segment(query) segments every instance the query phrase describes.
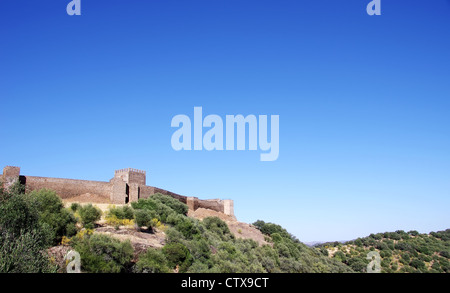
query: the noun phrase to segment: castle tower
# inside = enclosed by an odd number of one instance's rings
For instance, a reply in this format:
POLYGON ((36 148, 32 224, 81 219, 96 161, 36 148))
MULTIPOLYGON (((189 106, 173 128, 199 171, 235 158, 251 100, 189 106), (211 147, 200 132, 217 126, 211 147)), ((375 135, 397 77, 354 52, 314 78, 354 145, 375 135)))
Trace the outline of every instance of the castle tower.
POLYGON ((113 191, 110 198, 112 203, 121 204, 137 201, 140 197, 140 187, 146 185, 146 171, 130 168, 125 168, 127 169, 116 170, 114 177, 111 181, 113 184, 113 191))
POLYGON ((5 166, 3 170, 3 178, 1 178, 3 183, 3 187, 6 189, 10 187, 12 185, 18 180, 19 180, 20 174, 20 167, 10 166, 5 166))

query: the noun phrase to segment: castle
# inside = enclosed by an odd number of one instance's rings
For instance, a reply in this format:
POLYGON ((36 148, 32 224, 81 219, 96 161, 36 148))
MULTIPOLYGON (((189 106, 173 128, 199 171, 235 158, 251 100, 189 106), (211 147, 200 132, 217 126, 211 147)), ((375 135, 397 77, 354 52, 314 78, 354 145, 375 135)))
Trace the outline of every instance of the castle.
POLYGON ((141 198, 145 199, 156 193, 165 194, 177 199, 186 204, 190 210, 194 211, 200 208, 210 209, 234 217, 234 205, 232 200, 223 200, 217 199, 205 200, 201 200, 196 197, 188 197, 155 187, 146 185, 146 172, 144 171, 131 168, 116 170, 113 178, 108 182, 42 177, 20 175, 20 167, 6 166, 0 176, 0 180, 6 189, 18 179, 25 187, 26 192, 45 188, 53 190, 63 199, 69 200, 78 196, 85 194, 95 194, 97 197, 104 198, 105 203, 120 204, 124 204, 137 201, 141 198))

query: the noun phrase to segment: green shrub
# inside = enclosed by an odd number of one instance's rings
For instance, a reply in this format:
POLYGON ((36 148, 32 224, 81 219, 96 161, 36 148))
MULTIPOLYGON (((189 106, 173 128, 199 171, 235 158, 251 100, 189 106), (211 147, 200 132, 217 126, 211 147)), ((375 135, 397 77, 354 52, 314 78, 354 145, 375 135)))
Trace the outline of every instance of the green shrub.
POLYGON ((28 194, 29 200, 33 206, 37 209, 40 221, 49 225, 53 229, 55 237, 52 243, 56 244, 60 242, 63 236, 72 236, 76 234, 76 229, 74 229, 76 222, 76 220, 72 213, 65 209, 61 199, 54 191, 44 189, 37 191, 33 191, 28 194))
POLYGON ((134 219, 134 213, 133 209, 129 206, 125 205, 127 206, 120 207, 116 207, 110 208, 108 212, 108 216, 115 216, 116 218, 121 220, 126 219, 130 220, 134 219))
POLYGON ((161 193, 157 193, 151 196, 151 198, 158 201, 174 210, 175 212, 179 214, 186 215, 188 211, 188 207, 187 205, 172 197, 167 195, 159 194, 161 193))
POLYGON ((424 261, 425 262, 429 262, 433 259, 429 256, 424 254, 420 254, 417 258, 420 260, 424 261))
MULTIPOLYGON (((43 249, 45 243, 42 242, 43 238, 43 229, 39 230, 31 230, 18 235, 14 235, 5 231, 0 232, 0 273, 47 273, 56 272, 56 266, 50 264, 48 256, 43 249)), ((48 225, 46 229, 51 229, 48 225)))
POLYGON ((39 217, 39 211, 34 203, 28 199, 30 198, 16 190, 12 194, 10 189, 8 196, 4 196, 0 204, 0 272, 20 272, 24 273, 33 272, 50 272, 54 270, 44 252, 46 248, 50 246, 55 238, 55 233, 54 229, 39 217))
POLYGON ((166 195, 156 194, 146 199, 139 199, 138 201, 131 204, 135 210, 140 209, 145 209, 153 211, 156 213, 156 218, 161 221, 166 223, 169 216, 174 215, 185 215, 188 209, 186 205, 171 197, 166 195))
POLYGON ((169 214, 166 220, 166 223, 170 224, 174 226, 175 226, 180 223, 184 221, 184 217, 186 217, 180 214, 172 213, 170 214, 169 214))
POLYGON ((354 243, 356 246, 361 247, 363 246, 363 244, 360 238, 359 238, 355 240, 354 243))
POLYGON ((189 267, 192 263, 193 260, 189 251, 186 246, 180 243, 169 243, 164 246, 162 250, 165 256, 168 261, 168 265, 172 268, 179 266, 180 272, 186 272, 189 267))
POLYGON ((389 268, 390 266, 390 260, 388 259, 382 259, 381 264, 382 267, 385 268, 389 268))
POLYGON ((205 238, 200 238, 190 241, 186 241, 186 246, 189 250, 193 258, 198 261, 201 261, 205 263, 209 263, 209 260, 211 256, 211 253, 210 246, 205 238))
POLYGON ((257 227, 262 233, 270 236, 274 233, 278 233, 281 237, 290 239, 293 237, 286 230, 279 225, 271 223, 266 223, 263 221, 259 220, 253 223, 253 225, 257 227))
POLYGON ((91 204, 90 204, 83 206, 79 209, 79 213, 84 227, 90 229, 94 227, 95 222, 101 219, 102 212, 99 208, 95 207, 91 204))
POLYGON ((25 193, 25 186, 22 184, 21 184, 19 180, 16 180, 8 189, 4 189, 3 187, 3 183, 0 179, 0 204, 5 201, 6 201, 13 196, 23 194, 25 193))
POLYGON ((198 236, 200 232, 198 227, 196 226, 195 222, 191 219, 186 217, 184 221, 182 222, 181 222, 175 226, 176 229, 181 232, 186 239, 192 239, 196 236, 198 236))
POLYGON ((320 247, 319 250, 321 254, 327 257, 329 256, 329 251, 324 247, 320 247))
POLYGON ((135 272, 144 273, 169 273, 170 271, 167 260, 165 256, 160 249, 150 248, 144 253, 140 255, 139 259, 135 267, 135 272))
POLYGON ((334 258, 339 261, 341 262, 345 262, 346 258, 343 252, 342 251, 338 251, 333 255, 333 259, 334 258))
POLYGON ((122 242, 109 236, 100 234, 94 234, 89 237, 85 237, 75 242, 75 250, 80 253, 82 270, 89 273, 114 273, 125 272, 130 269, 131 263, 133 256, 133 248, 129 241, 122 242))
POLYGON ((74 212, 75 212, 82 206, 78 203, 72 203, 70 207, 70 209, 74 212))
POLYGON ((387 239, 388 238, 389 238, 393 240, 401 240, 401 235, 399 233, 395 232, 389 232, 388 235, 387 239))
POLYGON ((208 264, 201 261, 195 261, 189 268, 187 272, 188 273, 208 273, 209 271, 209 266, 208 264))
POLYGON ((417 269, 421 269, 421 270, 425 269, 425 263, 422 261, 418 259, 413 259, 410 264, 413 267, 417 269))
MULTIPOLYGON (((275 242, 274 248, 278 251, 280 257, 291 258, 292 256, 290 251, 287 245, 281 242, 275 242)), ((272 236, 277 234, 278 233, 274 233, 272 236)))
POLYGON ((18 195, 14 195, 9 198, 5 201, 0 204, 0 226, 3 231, 6 231, 14 235, 19 235, 23 232, 30 231, 38 227, 39 217, 38 210, 30 204, 25 195, 20 194, 18 195))
POLYGON ((25 186, 20 182, 20 178, 19 180, 16 180, 8 189, 4 189, 3 187, 3 183, 0 179, 0 203, 7 200, 11 197, 15 195, 24 194, 25 192, 25 186))
POLYGON ((419 232, 415 230, 412 230, 407 233, 412 236, 416 236, 419 235, 419 232))
POLYGON ((69 223, 66 227, 66 235, 69 237, 77 234, 78 230, 75 223, 69 223))
POLYGON ((418 251, 422 253, 427 255, 431 255, 432 253, 426 243, 425 245, 421 245, 418 249, 418 251))
POLYGON ((229 240, 232 235, 227 224, 224 221, 217 217, 207 217, 203 219, 202 223, 206 229, 218 235, 221 239, 225 241, 229 240))
POLYGON ((303 271, 303 268, 301 263, 290 258, 281 257, 280 260, 280 268, 283 272, 290 273, 299 273, 303 271))
POLYGON ((356 272, 365 272, 367 267, 368 261, 367 261, 363 258, 359 257, 355 257, 348 260, 348 265, 356 272))
POLYGON ((402 259, 407 263, 409 263, 411 259, 410 256, 410 254, 408 253, 403 253, 402 255, 402 259))
POLYGON ((152 227, 152 219, 156 217, 155 213, 156 212, 145 209, 140 209, 142 210, 136 210, 135 213, 135 222, 136 224, 139 228, 144 226, 149 228, 150 230, 152 227))
POLYGON ((283 239, 279 233, 275 233, 271 234, 272 241, 275 243, 280 242, 283 240, 283 239))
POLYGON ((237 253, 237 249, 236 249, 235 245, 234 245, 230 242, 222 242, 220 246, 218 248, 221 250, 225 251, 227 254, 232 256, 236 254, 237 253))
POLYGON ((432 270, 433 269, 439 272, 442 272, 441 266, 440 266, 439 262, 434 262, 432 266, 432 270))
POLYGON ((444 271, 449 272, 450 272, 450 262, 446 259, 441 258, 439 261, 441 267, 444 271))
POLYGON ((174 242, 180 242, 185 239, 182 233, 173 227, 171 227, 164 233, 166 233, 166 237, 167 243, 174 242))

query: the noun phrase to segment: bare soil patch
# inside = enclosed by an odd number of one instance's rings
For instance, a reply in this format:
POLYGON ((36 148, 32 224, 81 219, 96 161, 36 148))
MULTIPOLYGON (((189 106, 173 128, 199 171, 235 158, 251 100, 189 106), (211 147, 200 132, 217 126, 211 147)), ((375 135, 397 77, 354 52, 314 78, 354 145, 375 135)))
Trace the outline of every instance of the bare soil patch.
POLYGON ((156 229, 152 233, 139 231, 133 228, 121 226, 118 230, 113 227, 109 226, 103 226, 95 229, 95 233, 104 234, 115 238, 121 241, 130 240, 131 243, 135 251, 135 254, 140 254, 138 253, 145 252, 149 247, 158 248, 162 248, 165 244, 165 233, 156 229))

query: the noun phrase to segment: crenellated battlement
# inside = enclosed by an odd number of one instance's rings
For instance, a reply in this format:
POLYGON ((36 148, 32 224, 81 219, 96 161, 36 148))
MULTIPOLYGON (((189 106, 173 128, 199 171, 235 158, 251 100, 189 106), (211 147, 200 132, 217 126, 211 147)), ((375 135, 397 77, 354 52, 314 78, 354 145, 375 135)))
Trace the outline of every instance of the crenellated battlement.
POLYGON ((131 172, 140 173, 144 174, 145 176, 146 172, 147 171, 131 168, 124 168, 126 169, 115 170, 115 174, 122 174, 131 172))
POLYGON ((142 185, 146 185, 146 173, 145 171, 132 168, 126 168, 124 169, 116 170, 115 173, 114 178, 120 178, 128 184, 136 183, 137 184, 142 185))

